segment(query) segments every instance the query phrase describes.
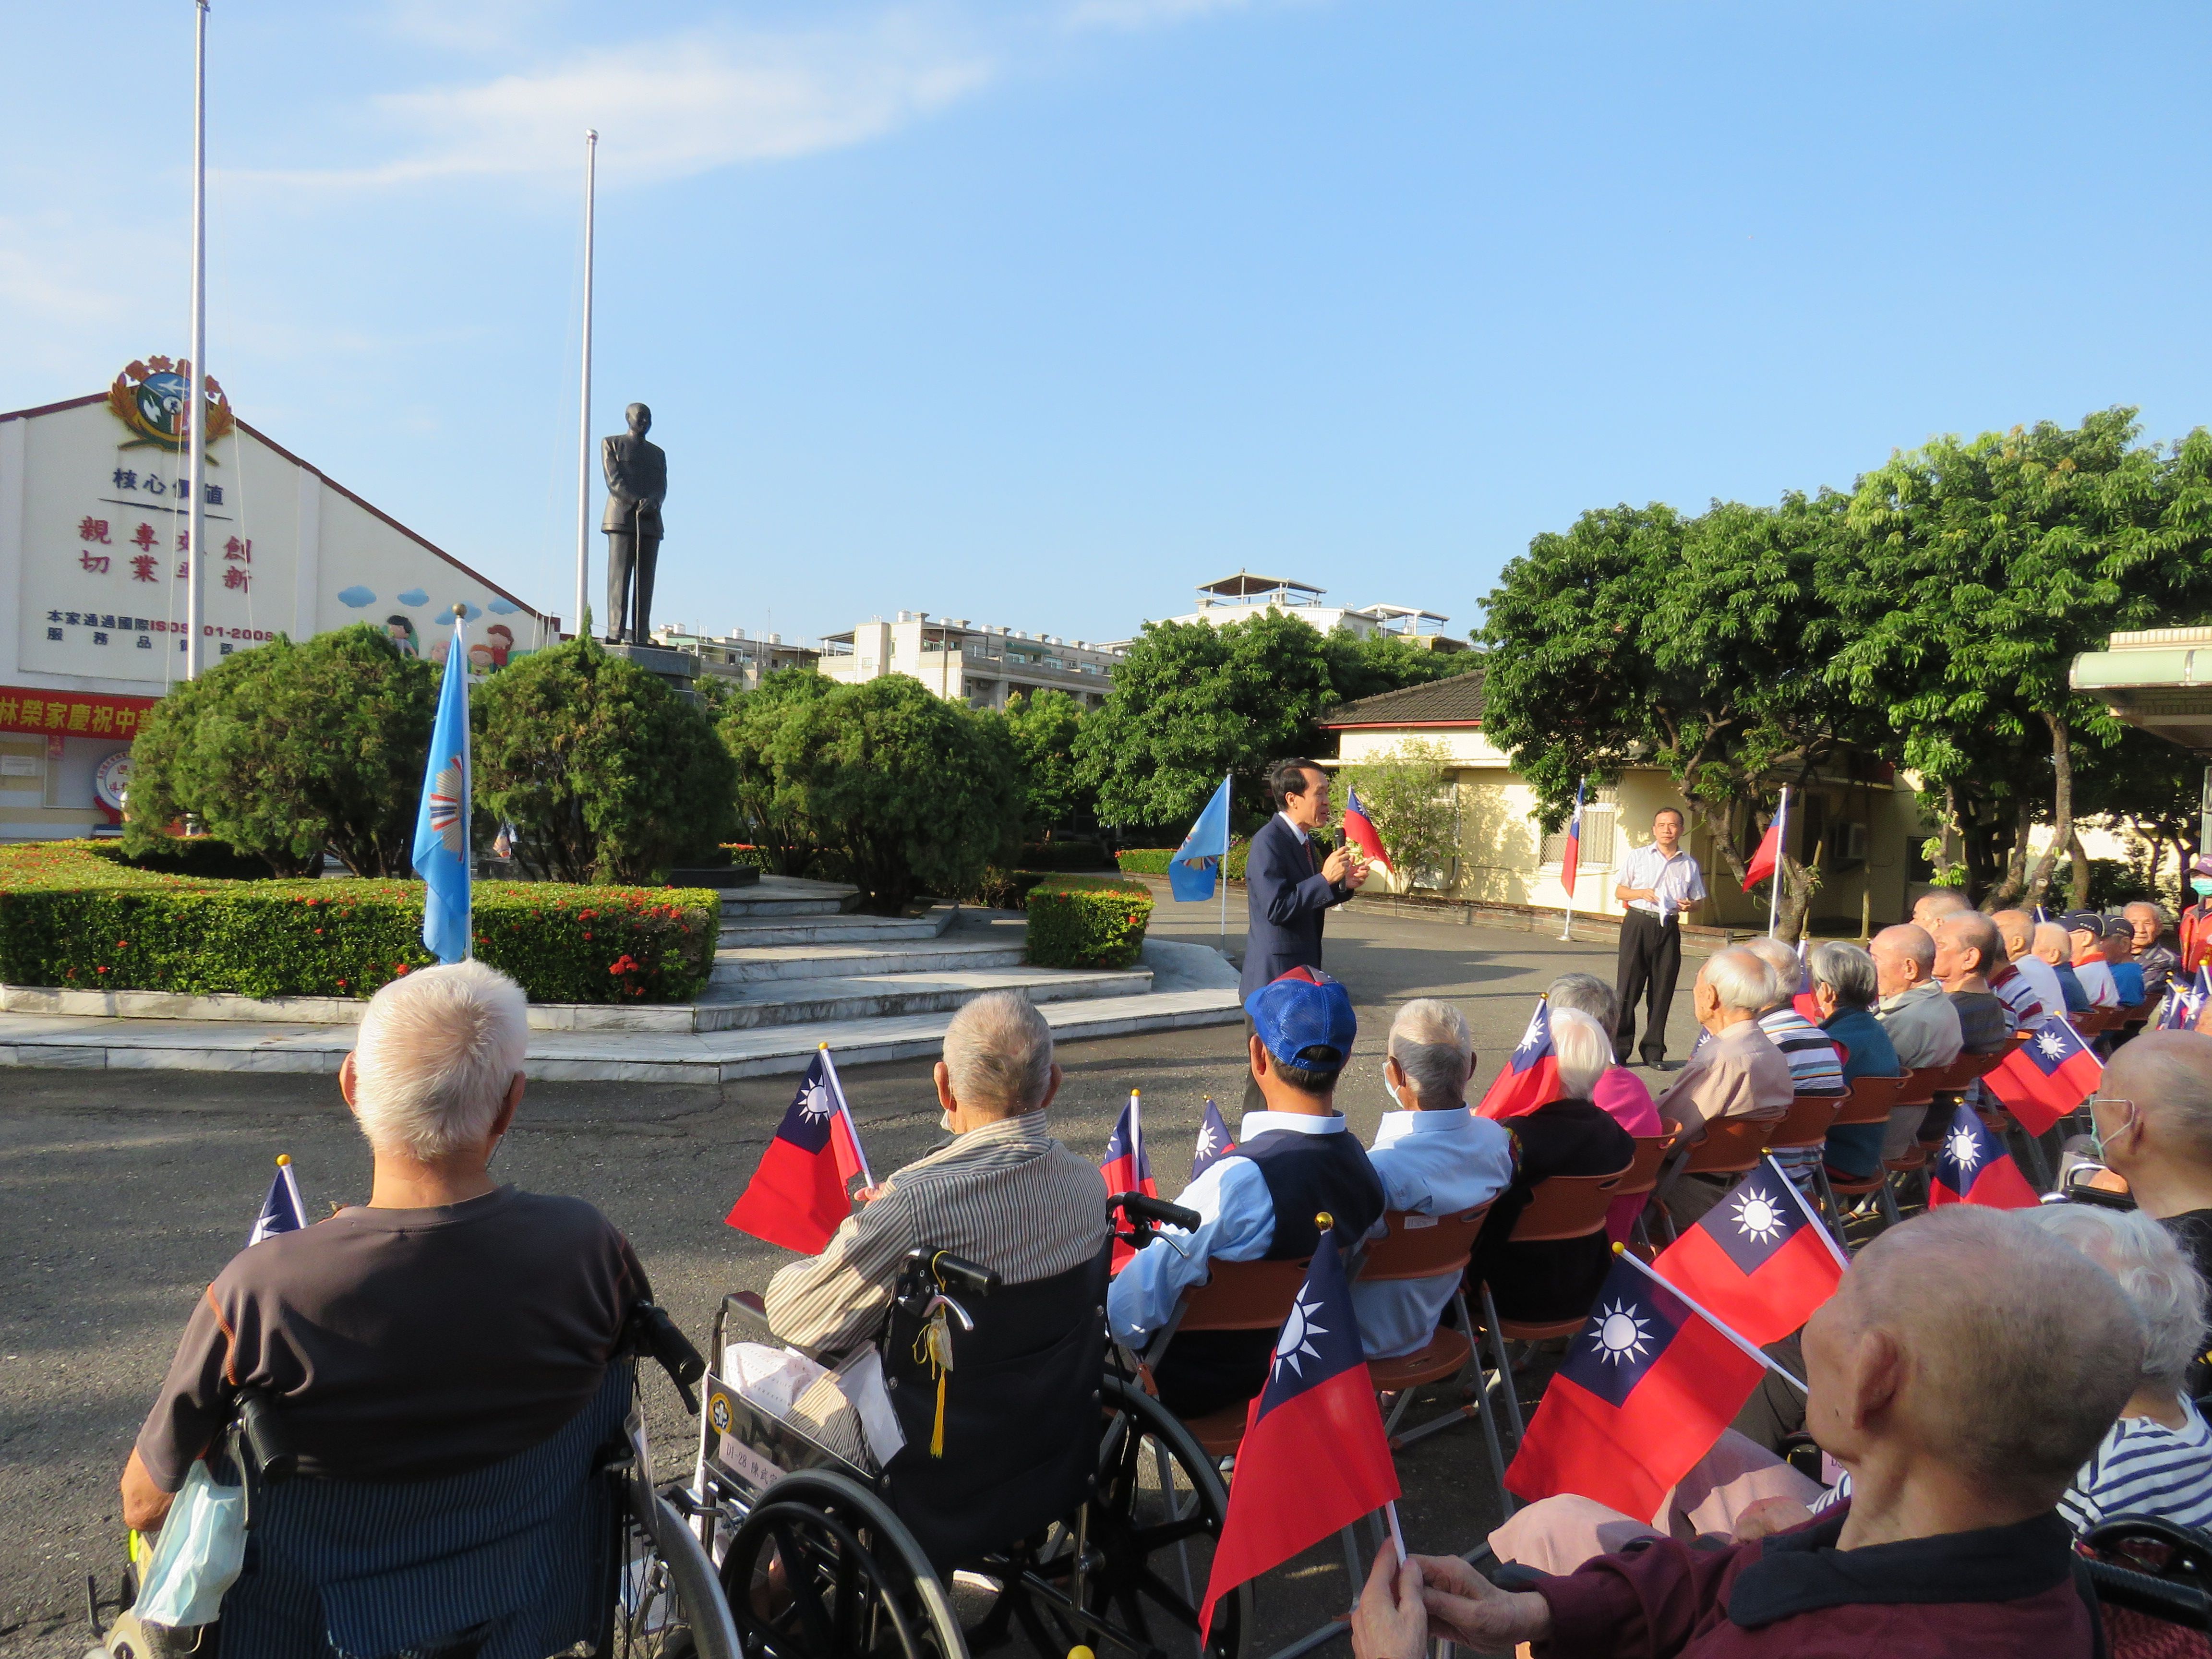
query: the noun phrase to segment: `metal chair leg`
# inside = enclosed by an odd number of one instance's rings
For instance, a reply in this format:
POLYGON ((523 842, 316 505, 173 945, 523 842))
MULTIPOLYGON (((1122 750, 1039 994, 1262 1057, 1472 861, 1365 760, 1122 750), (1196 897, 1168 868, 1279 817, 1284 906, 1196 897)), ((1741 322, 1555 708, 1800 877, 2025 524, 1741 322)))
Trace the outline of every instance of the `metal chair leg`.
POLYGON ((1813 1165, 1818 1204, 1826 1219, 1832 1226, 1838 1243, 1844 1239, 1844 1224, 1842 1213, 1826 1172, 1824 1161, 1813 1165))
POLYGON ((1505 1401, 1508 1419, 1511 1426, 1513 1443, 1516 1452, 1526 1431, 1514 1383, 1510 1362, 1491 1291, 1486 1283, 1482 1291, 1485 1322, 1492 1339, 1498 1375, 1505 1401))

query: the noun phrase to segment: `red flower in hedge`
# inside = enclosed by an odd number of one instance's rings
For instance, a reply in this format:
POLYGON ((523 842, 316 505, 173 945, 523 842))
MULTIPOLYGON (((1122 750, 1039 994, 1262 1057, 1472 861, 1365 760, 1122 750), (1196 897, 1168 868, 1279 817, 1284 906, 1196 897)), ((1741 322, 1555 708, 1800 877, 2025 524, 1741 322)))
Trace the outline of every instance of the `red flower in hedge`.
POLYGON ((409 965, 404 962, 395 964, 395 971, 401 975, 404 975, 410 971, 409 965))

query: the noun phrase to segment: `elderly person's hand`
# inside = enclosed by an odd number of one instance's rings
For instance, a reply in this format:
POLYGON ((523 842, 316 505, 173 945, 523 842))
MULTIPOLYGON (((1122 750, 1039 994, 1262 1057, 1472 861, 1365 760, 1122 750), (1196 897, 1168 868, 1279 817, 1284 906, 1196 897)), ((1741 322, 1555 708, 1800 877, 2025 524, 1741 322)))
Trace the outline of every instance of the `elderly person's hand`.
POLYGON ((1431 1634, 1480 1651, 1496 1651, 1547 1638, 1552 1631, 1552 1616, 1546 1599, 1534 1592, 1510 1592, 1499 1589, 1468 1563, 1456 1557, 1414 1556, 1410 1562, 1419 1568, 1431 1634))
POLYGON ((1399 1564, 1395 1544, 1386 1541, 1377 1554, 1367 1582, 1352 1614, 1352 1634, 1355 1659, 1425 1659, 1430 1618, 1422 1600, 1423 1583, 1420 1570, 1413 1557, 1399 1564))
POLYGON ((1812 1519, 1812 1511, 1804 1504, 1787 1497, 1777 1496, 1760 1499, 1747 1506, 1737 1516, 1735 1534, 1739 1542, 1754 1541, 1795 1527, 1812 1519))

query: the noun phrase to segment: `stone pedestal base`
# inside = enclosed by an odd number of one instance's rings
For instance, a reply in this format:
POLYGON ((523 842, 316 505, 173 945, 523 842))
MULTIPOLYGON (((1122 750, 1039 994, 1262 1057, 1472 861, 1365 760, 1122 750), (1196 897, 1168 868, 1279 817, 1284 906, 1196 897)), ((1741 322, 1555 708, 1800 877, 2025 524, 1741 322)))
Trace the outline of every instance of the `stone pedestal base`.
POLYGON ((665 680, 677 693, 696 702, 698 695, 690 688, 700 670, 698 659, 688 653, 653 645, 640 646, 626 643, 611 643, 603 646, 608 654, 625 659, 665 680))

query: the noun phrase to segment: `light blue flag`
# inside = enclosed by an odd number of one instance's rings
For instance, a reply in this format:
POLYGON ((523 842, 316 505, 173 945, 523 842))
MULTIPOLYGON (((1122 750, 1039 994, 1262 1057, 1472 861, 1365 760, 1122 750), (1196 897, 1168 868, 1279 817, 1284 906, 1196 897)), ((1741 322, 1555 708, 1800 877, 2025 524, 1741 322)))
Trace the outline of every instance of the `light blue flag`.
POLYGON ((1173 897, 1179 902, 1202 902, 1212 898, 1229 849, 1231 780, 1225 777, 1174 855, 1168 870, 1173 897))
POLYGON ((413 842, 412 866, 426 884, 422 937, 426 948, 447 964, 467 958, 471 940, 470 847, 471 763, 470 756, 465 619, 456 616, 453 645, 447 652, 413 842))

